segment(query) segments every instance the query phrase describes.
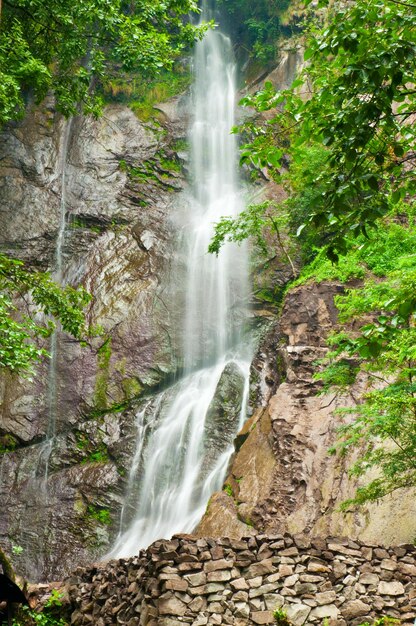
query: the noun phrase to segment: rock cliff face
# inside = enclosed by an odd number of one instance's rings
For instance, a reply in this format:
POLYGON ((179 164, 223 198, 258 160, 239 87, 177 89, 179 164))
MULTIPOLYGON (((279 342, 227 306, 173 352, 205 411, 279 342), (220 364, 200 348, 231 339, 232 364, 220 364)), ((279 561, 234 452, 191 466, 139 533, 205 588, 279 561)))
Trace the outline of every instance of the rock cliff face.
POLYGON ((175 372, 177 365, 176 300, 170 294, 169 273, 176 269, 180 286, 180 263, 172 264, 177 228, 172 219, 183 199, 183 163, 177 153, 186 138, 184 119, 176 102, 170 103, 162 125, 141 123, 127 107, 109 105, 100 119, 78 118, 68 122, 54 112, 52 101, 33 109, 21 124, 12 125, 3 132, 0 144, 0 194, 1 248, 42 269, 54 269, 61 213, 64 209, 66 222, 62 253, 64 281, 85 286, 94 296, 88 315, 90 321, 103 327, 105 335, 84 349, 59 332, 54 383, 48 363, 39 367, 33 381, 5 375, 0 383, 0 439, 6 451, 0 458, 1 494, 0 543, 10 550, 12 543, 24 548, 16 559, 19 570, 33 579, 59 576, 75 563, 84 562, 105 551, 117 527, 124 480, 134 443, 135 403, 141 395, 175 372), (56 420, 56 438, 46 441, 51 419, 56 420), (56 385, 56 402, 51 401, 51 384, 56 385))
POLYGON ((226 536, 239 537, 255 532, 305 532, 315 537, 344 536, 387 545, 412 541, 416 535, 416 504, 411 494, 405 491, 388 497, 358 513, 352 512, 343 515, 337 511, 341 502, 353 495, 356 485, 348 478, 347 469, 353 459, 328 455, 328 448, 336 441, 336 431, 343 419, 335 413, 337 408, 353 405, 365 389, 365 380, 359 380, 348 396, 340 397, 329 395, 318 396, 319 386, 312 378, 317 368, 316 361, 326 353, 325 338, 336 324, 337 314, 333 298, 344 289, 341 285, 322 283, 300 286, 290 291, 285 301, 280 320, 271 332, 263 351, 262 367, 268 371, 268 377, 281 381, 272 397, 258 408, 237 439, 238 450, 232 462, 225 490, 214 495, 197 530, 198 536, 226 536))
MULTIPOLYGON (((54 376, 47 363, 40 365, 33 381, 4 375, 0 381, 0 503, 0 543, 10 553, 14 544, 24 550, 13 558, 19 573, 33 580, 60 578, 77 565, 88 563, 107 552, 118 529, 119 516, 136 438, 135 419, 142 399, 168 384, 180 367, 180 316, 184 267, 176 243, 181 231, 177 216, 186 200, 185 116, 180 99, 161 106, 162 124, 142 124, 127 107, 109 106, 101 119, 78 118, 69 123, 55 113, 52 100, 31 111, 22 123, 12 125, 2 133, 0 144, 0 248, 22 258, 37 268, 54 270, 62 209, 66 217, 62 259, 65 282, 84 285, 94 296, 88 315, 90 322, 102 325, 105 335, 84 349, 59 332, 54 376), (55 419, 56 437, 48 439, 51 419, 55 419)), ((345 469, 351 460, 327 456, 341 418, 335 414, 336 408, 353 404, 366 385, 361 379, 348 397, 317 396, 318 386, 313 379, 317 361, 325 352, 325 338, 337 321, 333 297, 343 289, 339 284, 304 285, 289 292, 279 319, 259 303, 254 314, 269 323, 252 366, 251 405, 254 412, 236 440, 236 450, 223 491, 214 495, 196 532, 203 537, 245 537, 262 533, 305 532, 314 537, 336 535, 387 544, 412 541, 416 535, 416 504, 406 492, 358 513, 338 514, 337 506, 353 492, 345 469)), ((229 397, 242 388, 238 373, 231 371, 219 383, 206 443, 215 457, 232 420, 237 421, 239 406, 230 406, 229 397)), ((292 268, 285 262, 256 271, 258 288, 281 287, 292 277, 292 268)), ((269 78, 277 86, 288 85, 300 55, 288 53, 269 78)), ((264 195, 274 197, 284 192, 270 183, 264 195)))

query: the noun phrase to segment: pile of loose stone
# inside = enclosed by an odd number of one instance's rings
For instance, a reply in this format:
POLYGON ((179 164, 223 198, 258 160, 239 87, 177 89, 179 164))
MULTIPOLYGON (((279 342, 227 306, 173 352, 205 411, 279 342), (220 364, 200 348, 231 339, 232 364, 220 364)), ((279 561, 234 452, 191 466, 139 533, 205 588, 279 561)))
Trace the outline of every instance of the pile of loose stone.
POLYGON ((416 615, 416 547, 407 544, 391 548, 382 548, 339 539, 315 540, 287 535, 250 537, 242 539, 200 539, 187 535, 178 535, 169 541, 158 541, 134 558, 116 560, 85 569, 78 569, 67 582, 72 609, 72 626, 103 626, 111 624, 162 626, 220 624, 232 624, 239 626, 274 623, 273 611, 281 607, 295 626, 306 624, 322 624, 327 617, 327 623, 354 626, 384 615, 398 618, 402 624, 413 625, 416 615))

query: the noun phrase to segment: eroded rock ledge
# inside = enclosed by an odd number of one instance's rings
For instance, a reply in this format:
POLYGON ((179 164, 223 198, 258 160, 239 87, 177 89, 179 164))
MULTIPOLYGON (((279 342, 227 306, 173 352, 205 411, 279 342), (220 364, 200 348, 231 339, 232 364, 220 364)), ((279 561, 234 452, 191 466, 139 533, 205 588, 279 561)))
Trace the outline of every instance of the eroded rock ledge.
POLYGON ((169 541, 158 541, 136 557, 95 565, 86 569, 79 568, 67 582, 72 609, 72 626, 123 624, 130 626, 166 626, 224 624, 239 626, 274 623, 273 611, 282 607, 294 625, 321 623, 327 617, 329 624, 349 625, 354 626, 384 615, 400 619, 402 624, 410 626, 416 617, 416 547, 407 543, 390 549, 337 538, 319 539, 279 534, 274 536, 259 535, 241 539, 215 539, 178 535, 169 541))

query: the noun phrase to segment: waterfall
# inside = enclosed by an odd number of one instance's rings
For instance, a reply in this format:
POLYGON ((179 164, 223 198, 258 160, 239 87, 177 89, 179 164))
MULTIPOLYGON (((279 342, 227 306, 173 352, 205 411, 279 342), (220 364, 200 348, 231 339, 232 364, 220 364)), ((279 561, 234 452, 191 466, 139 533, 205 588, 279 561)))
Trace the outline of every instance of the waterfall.
MULTIPOLYGON (((48 421, 46 435, 46 439, 41 446, 40 450, 38 463, 36 469, 36 476, 43 475, 43 488, 46 492, 50 457, 53 450, 54 441, 56 434, 56 424, 58 408, 58 383, 57 376, 59 349, 59 331, 56 327, 51 336, 50 345, 50 359, 48 371, 48 388, 47 399, 48 421)), ((63 250, 65 239, 65 234, 67 225, 66 214, 66 171, 69 143, 73 117, 64 122, 65 126, 64 128, 62 145, 60 155, 61 186, 58 229, 55 252, 54 265, 52 276, 55 282, 61 285, 63 284, 63 250)))
POLYGON ((185 246, 187 270, 183 336, 184 373, 181 380, 143 406, 137 416, 137 434, 136 451, 132 462, 121 519, 120 532, 110 557, 130 556, 160 537, 167 538, 178 532, 191 532, 200 519, 212 492, 221 487, 233 448, 233 439, 245 420, 249 390, 250 348, 242 333, 247 314, 248 286, 247 255, 245 247, 227 243, 217 258, 206 252, 213 233, 213 224, 225 215, 237 215, 242 208, 242 189, 237 172, 237 141, 230 131, 235 122, 236 69, 231 42, 221 31, 209 31, 203 41, 197 44, 194 57, 193 120, 189 133, 191 148, 192 178, 192 198, 183 228, 184 235, 179 244, 178 254, 182 254, 185 246), (229 401, 228 394, 232 396, 228 413, 220 415, 221 398, 229 401))

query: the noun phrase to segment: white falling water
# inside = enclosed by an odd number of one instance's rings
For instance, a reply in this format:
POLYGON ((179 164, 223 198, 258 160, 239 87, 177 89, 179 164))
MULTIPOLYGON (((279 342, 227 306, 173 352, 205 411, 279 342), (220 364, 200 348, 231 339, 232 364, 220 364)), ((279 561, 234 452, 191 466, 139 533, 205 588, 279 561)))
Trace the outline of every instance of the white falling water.
MULTIPOLYGON (((50 457, 52 453, 56 432, 56 424, 58 408, 58 384, 57 375, 59 350, 58 341, 59 330, 55 329, 51 336, 50 347, 50 359, 48 373, 48 388, 47 399, 48 421, 46 434, 46 438, 40 449, 39 458, 36 470, 36 476, 43 475, 42 487, 46 492, 50 457)), ((63 249, 65 241, 65 236, 67 224, 66 215, 66 173, 69 143, 73 117, 65 122, 60 158, 61 186, 61 191, 58 228, 52 277, 56 283, 63 285, 63 249)))
POLYGON ((245 420, 249 387, 250 350, 242 336, 243 308, 246 304, 248 290, 246 252, 244 247, 226 245, 217 258, 206 252, 213 233, 213 226, 223 215, 237 215, 242 208, 241 189, 237 174, 237 143, 230 130, 235 123, 235 64, 230 40, 219 31, 211 31, 196 48, 194 63, 195 81, 193 92, 194 119, 190 131, 191 157, 193 172, 193 198, 184 228, 187 242, 187 262, 186 309, 184 313, 184 375, 180 381, 148 403, 137 416, 137 442, 121 518, 121 530, 110 557, 130 556, 159 538, 169 538, 176 532, 191 532, 201 518, 211 493, 221 487, 233 447, 233 439, 245 420), (218 386, 231 371, 240 383, 234 389, 234 414, 221 430, 228 434, 218 433, 221 443, 212 442, 212 435, 218 386))

